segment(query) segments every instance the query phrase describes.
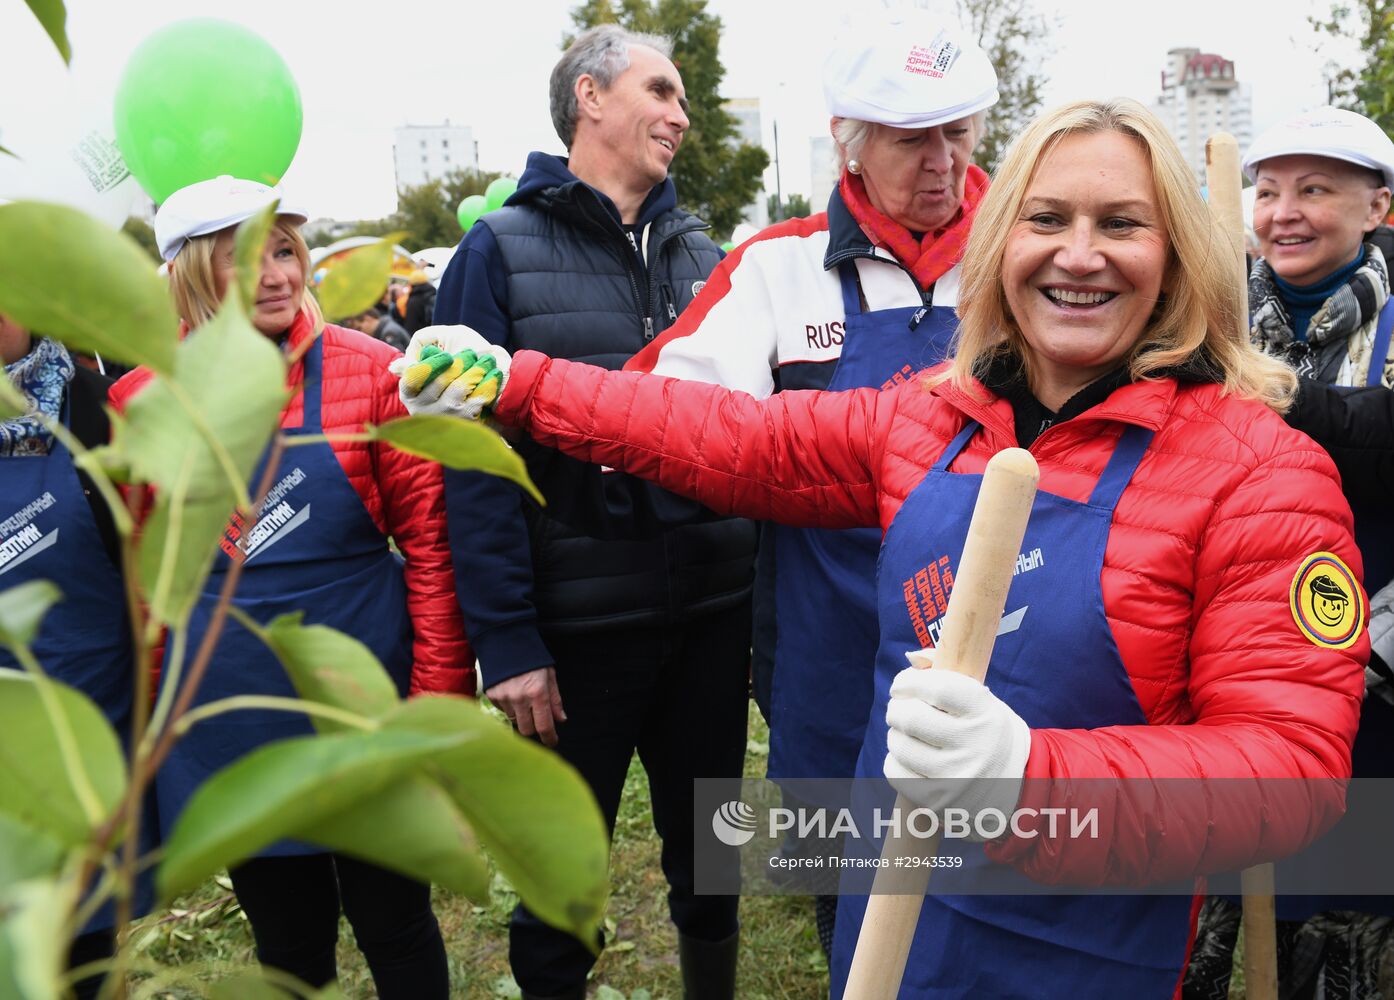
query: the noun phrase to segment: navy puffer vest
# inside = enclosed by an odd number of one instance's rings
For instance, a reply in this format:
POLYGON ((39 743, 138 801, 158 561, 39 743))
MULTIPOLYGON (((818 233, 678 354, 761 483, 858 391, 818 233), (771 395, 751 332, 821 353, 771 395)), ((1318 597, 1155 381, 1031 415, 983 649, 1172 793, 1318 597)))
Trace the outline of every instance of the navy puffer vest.
MULTIPOLYGON (((675 208, 659 215, 646 230, 648 275, 639 270, 627 235, 588 186, 577 182, 544 189, 526 205, 504 207, 480 221, 492 229, 507 272, 511 346, 616 370, 670 324, 691 301, 721 257, 699 218, 675 208)), ((754 523, 741 519, 708 519, 649 538, 626 538, 622 522, 597 532, 595 524, 570 527, 527 500, 534 571, 534 600, 542 629, 554 631, 671 623, 722 610, 749 599, 756 537, 754 523)), ((691 507, 651 487, 645 495, 617 473, 586 477, 577 461, 525 440, 518 447, 536 484, 547 498, 582 488, 595 495, 588 508, 611 510, 610 521, 638 494, 681 510, 691 507)), ((566 506, 581 507, 572 496, 566 506)))

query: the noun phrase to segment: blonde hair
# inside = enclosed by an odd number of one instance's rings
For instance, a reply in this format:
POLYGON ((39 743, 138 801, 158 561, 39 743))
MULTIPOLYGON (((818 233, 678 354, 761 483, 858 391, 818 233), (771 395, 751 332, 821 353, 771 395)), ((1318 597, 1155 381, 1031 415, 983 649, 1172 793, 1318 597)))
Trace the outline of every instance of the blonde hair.
MULTIPOLYGON (((169 274, 170 294, 177 313, 192 330, 213 319, 222 301, 217 290, 214 255, 217 233, 189 238, 171 264, 169 274)), ((297 223, 287 216, 277 216, 273 229, 287 238, 301 266, 304 279, 307 283, 311 269, 308 247, 297 223)), ((325 325, 322 313, 308 286, 304 287, 301 310, 308 313, 317 334, 325 325)))
POLYGON ((1280 413, 1290 408, 1298 383, 1288 366, 1253 347, 1247 337, 1247 317, 1241 317, 1241 274, 1231 242, 1199 195, 1192 172, 1161 122, 1142 105, 1131 99, 1117 98, 1102 102, 1081 101, 1061 106, 1038 117, 1012 142, 977 213, 963 259, 958 311, 960 320, 951 367, 934 381, 951 380, 965 390, 986 372, 995 356, 1017 355, 1031 378, 1031 354, 1006 300, 1001 276, 1006 247, 1038 164, 1068 135, 1115 132, 1136 140, 1147 155, 1169 246, 1167 269, 1170 285, 1126 362, 1133 380, 1163 377, 1164 370, 1195 360, 1209 360, 1227 393, 1258 400, 1280 413))

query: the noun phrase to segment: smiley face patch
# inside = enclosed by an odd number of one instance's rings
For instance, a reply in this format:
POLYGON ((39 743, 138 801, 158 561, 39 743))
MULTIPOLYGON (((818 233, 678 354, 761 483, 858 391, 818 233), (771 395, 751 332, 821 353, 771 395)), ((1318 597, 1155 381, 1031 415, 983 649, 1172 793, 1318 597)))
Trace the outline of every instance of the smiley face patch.
POLYGON ((1334 554, 1320 551, 1302 560, 1293 578, 1290 590, 1290 606, 1294 620, 1299 630, 1316 645, 1332 649, 1345 649, 1355 643, 1366 625, 1366 607, 1364 593, 1349 568, 1334 554))

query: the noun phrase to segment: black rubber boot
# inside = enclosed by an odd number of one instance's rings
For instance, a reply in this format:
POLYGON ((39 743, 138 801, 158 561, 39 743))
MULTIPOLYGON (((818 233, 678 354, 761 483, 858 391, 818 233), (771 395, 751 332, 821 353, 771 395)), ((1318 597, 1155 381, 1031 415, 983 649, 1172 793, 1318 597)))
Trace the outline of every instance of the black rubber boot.
POLYGON ((585 1000, 585 987, 583 986, 575 990, 560 994, 544 996, 527 992, 524 989, 521 994, 521 1000, 585 1000))
POLYGON ((739 942, 739 931, 716 943, 703 941, 679 934, 679 955, 685 1000, 734 1000, 739 942))

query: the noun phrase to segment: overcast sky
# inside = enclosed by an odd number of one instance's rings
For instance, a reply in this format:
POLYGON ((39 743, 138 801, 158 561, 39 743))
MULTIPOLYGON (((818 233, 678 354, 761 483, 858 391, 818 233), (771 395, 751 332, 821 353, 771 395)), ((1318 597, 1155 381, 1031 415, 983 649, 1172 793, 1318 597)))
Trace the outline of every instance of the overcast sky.
MULTIPOLYGON (((40 96, 75 89, 88 114, 109 114, 110 94, 132 49, 148 34, 165 23, 191 16, 215 16, 239 22, 257 31, 281 52, 299 84, 304 108, 304 135, 285 183, 314 216, 357 218, 386 215, 395 205, 391 131, 398 125, 450 122, 473 126, 482 168, 518 173, 529 149, 562 152, 547 113, 546 81, 575 0, 510 0, 506 2, 330 0, 69 0, 69 29, 75 55, 70 75, 22 3, 0 0, 0 143, 24 152, 18 141, 39 142, 40 96)), ((1218 0, 1036 0, 1038 9, 1057 18, 1058 26, 1046 41, 1055 51, 1045 64, 1047 103, 1120 94, 1149 102, 1155 97, 1167 49, 1190 45, 1234 60, 1238 78, 1252 86, 1255 127, 1259 130, 1288 113, 1325 102, 1322 66, 1306 17, 1325 8, 1325 0, 1271 0, 1262 6, 1218 0)), ((721 52, 726 71, 723 97, 759 97, 768 141, 774 119, 779 121, 782 184, 785 192, 809 192, 809 136, 827 133, 820 79, 822 57, 839 26, 884 0, 709 0, 708 7, 724 21, 721 52)))

